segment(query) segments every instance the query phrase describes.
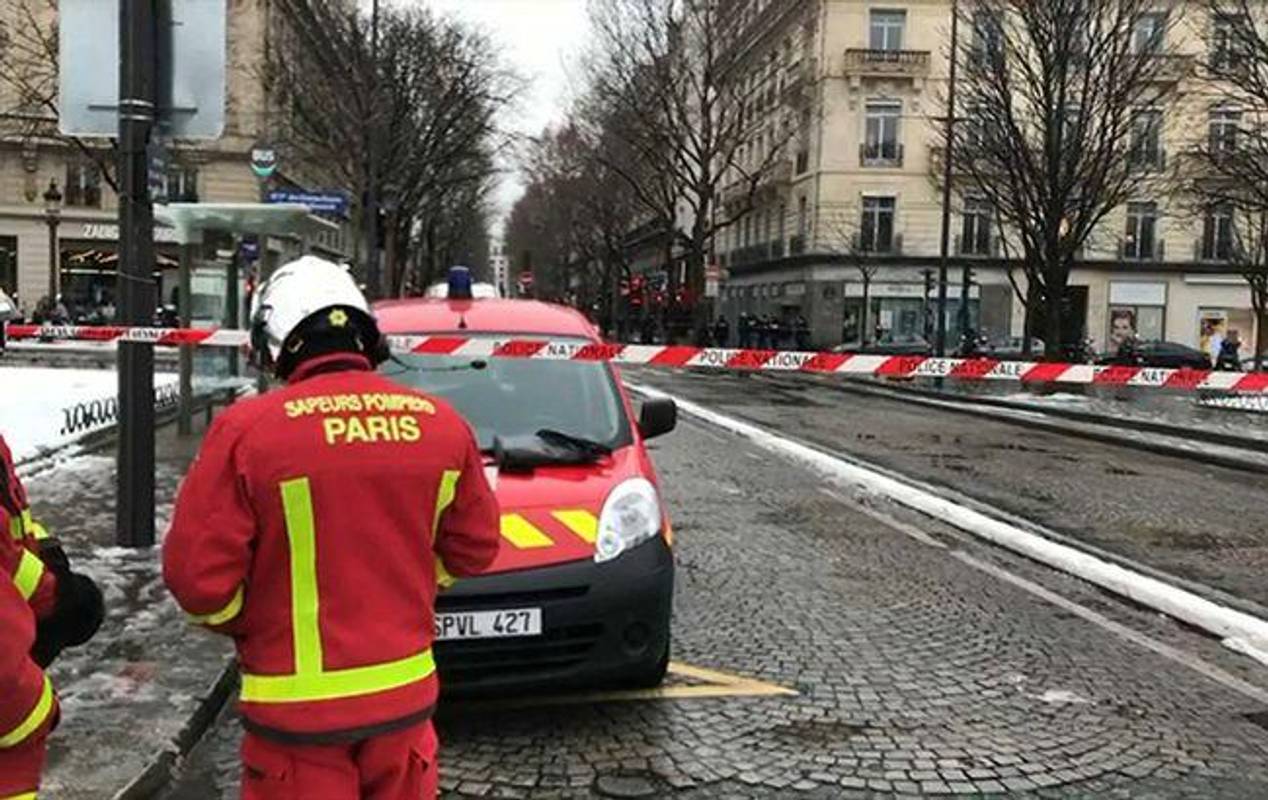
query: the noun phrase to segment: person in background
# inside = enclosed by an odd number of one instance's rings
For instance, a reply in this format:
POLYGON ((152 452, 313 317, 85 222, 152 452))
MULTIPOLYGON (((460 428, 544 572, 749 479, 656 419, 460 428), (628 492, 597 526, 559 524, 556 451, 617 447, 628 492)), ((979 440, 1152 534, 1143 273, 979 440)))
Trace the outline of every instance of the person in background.
POLYGON ((1215 360, 1214 369, 1224 371, 1241 371, 1240 346, 1240 335, 1238 329, 1232 329, 1222 340, 1215 360))
POLYGON ((810 327, 808 321, 800 312, 795 318, 793 325, 795 342, 796 349, 804 352, 810 350, 810 327))
POLYGON ((753 321, 747 312, 741 312, 737 321, 738 344, 741 349, 751 349, 753 344, 753 321))
POLYGON ((713 331, 713 335, 715 346, 723 348, 728 347, 730 342, 730 330, 728 321, 725 315, 720 314, 714 324, 713 331))

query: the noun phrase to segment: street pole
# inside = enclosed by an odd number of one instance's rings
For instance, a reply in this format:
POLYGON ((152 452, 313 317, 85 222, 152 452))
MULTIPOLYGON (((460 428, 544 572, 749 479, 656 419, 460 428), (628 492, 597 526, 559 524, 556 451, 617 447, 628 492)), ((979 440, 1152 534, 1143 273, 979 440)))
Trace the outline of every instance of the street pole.
POLYGON ((381 280, 377 249, 377 202, 375 138, 377 131, 377 109, 375 105, 377 95, 377 77, 379 18, 379 0, 373 0, 371 20, 371 70, 375 79, 372 83, 370 94, 371 112, 365 123, 367 125, 365 146, 366 150, 367 178, 365 201, 363 207, 365 248, 367 263, 366 275, 367 291, 372 300, 381 296, 381 280))
POLYGON ((954 146, 954 130, 956 110, 955 99, 958 56, 958 0, 953 0, 950 45, 950 56, 947 99, 947 112, 944 151, 940 256, 938 272, 938 286, 935 355, 941 357, 945 355, 946 317, 948 286, 948 265, 951 219, 951 183, 953 175, 952 165, 954 146))
MULTIPOLYGON (((192 422, 193 398, 192 380, 194 351, 194 345, 181 345, 179 353, 179 390, 178 433, 182 436, 192 435, 193 430, 192 422)), ((182 329, 190 329, 192 322, 191 273, 197 245, 184 241, 180 248, 178 307, 179 324, 182 329)))
MULTIPOLYGON (((149 194, 147 146, 155 120, 157 76, 156 51, 158 24, 155 11, 162 0, 120 0, 119 201, 120 261, 118 275, 118 313, 120 325, 143 326, 151 324, 155 303, 153 279, 153 210, 149 194)), ((154 502, 155 437, 154 430, 153 353, 151 344, 120 342, 118 349, 119 428, 117 458, 116 541, 119 546, 144 547, 153 545, 155 537, 154 502)))
POLYGON ((50 271, 48 288, 50 301, 55 305, 60 292, 60 255, 58 251, 58 233, 59 219, 51 214, 48 219, 50 271))

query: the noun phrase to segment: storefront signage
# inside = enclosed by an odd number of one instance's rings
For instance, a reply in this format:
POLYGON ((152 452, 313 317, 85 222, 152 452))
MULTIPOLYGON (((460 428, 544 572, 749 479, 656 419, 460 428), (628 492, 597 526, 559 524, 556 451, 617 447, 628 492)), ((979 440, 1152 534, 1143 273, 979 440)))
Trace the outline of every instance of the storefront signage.
MULTIPOLYGON (((91 240, 98 240, 117 241, 119 237, 118 225, 109 223, 84 223, 79 238, 91 240)), ((154 241, 162 243, 178 243, 176 230, 172 228, 160 227, 155 227, 153 232, 154 236, 154 241)))
POLYGON ((277 204, 297 204, 307 206, 311 212, 337 215, 341 217, 347 217, 349 203, 347 195, 341 192, 333 191, 321 191, 275 190, 269 192, 266 198, 268 203, 277 204))
MULTIPOLYGON (((925 299, 925 286, 920 283, 904 283, 874 282, 869 286, 868 295, 873 298, 902 298, 925 299)), ((863 285, 861 281, 856 282, 852 281, 845 284, 845 298, 861 298, 863 294, 863 285)), ((948 285, 948 298, 953 299, 959 299, 961 292, 961 286, 957 283, 948 285)), ((970 287, 970 298, 978 298, 980 294, 980 287, 975 285, 970 287)), ((936 286, 929 295, 931 299, 936 298, 936 286)))
POLYGON ((1166 306, 1167 287, 1166 283, 1124 282, 1110 282, 1110 305, 1166 306))

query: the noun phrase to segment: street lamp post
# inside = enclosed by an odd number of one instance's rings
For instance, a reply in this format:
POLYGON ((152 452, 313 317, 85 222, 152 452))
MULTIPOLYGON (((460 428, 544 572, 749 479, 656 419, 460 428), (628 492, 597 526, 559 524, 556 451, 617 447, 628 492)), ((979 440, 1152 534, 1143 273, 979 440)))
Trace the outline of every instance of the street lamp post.
POLYGON ((55 305, 60 292, 60 255, 58 251, 58 230, 61 216, 63 196, 58 188, 56 179, 51 179, 49 186, 43 196, 45 203, 45 213, 49 234, 49 260, 50 264, 48 286, 48 295, 51 303, 55 305))
POLYGON ((944 149, 940 251, 938 267, 937 315, 934 352, 937 357, 945 356, 946 318, 948 287, 948 262, 950 245, 951 201, 956 103, 956 82, 958 55, 958 0, 953 0, 952 10, 947 100, 947 112, 944 149))

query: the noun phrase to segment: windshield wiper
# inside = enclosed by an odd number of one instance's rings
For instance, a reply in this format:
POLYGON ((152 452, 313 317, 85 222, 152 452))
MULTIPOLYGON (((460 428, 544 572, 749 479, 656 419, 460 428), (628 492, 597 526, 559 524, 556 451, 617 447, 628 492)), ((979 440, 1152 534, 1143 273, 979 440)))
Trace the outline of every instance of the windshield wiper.
POLYGON ((435 373, 458 372, 473 370, 482 370, 488 367, 488 362, 483 359, 475 359, 466 363, 432 367, 411 365, 392 353, 388 360, 393 364, 401 368, 397 372, 383 373, 385 377, 392 378, 411 372, 420 373, 435 373))
POLYGON ((603 456, 610 455, 612 451, 610 447, 602 443, 589 439, 564 432, 551 429, 540 429, 535 433, 538 438, 550 444, 562 446, 588 455, 603 456))

